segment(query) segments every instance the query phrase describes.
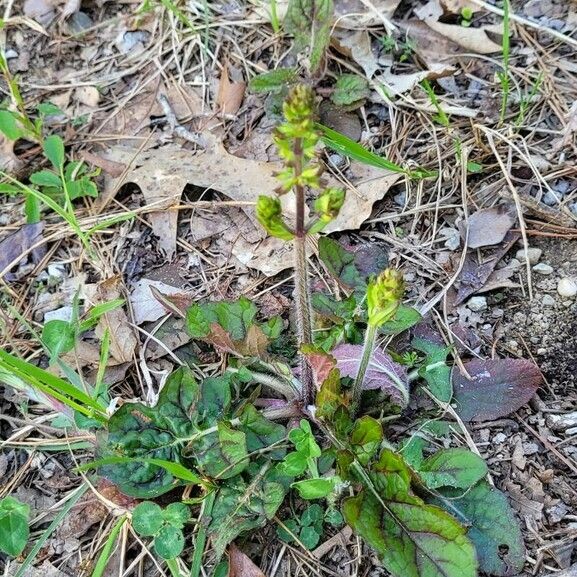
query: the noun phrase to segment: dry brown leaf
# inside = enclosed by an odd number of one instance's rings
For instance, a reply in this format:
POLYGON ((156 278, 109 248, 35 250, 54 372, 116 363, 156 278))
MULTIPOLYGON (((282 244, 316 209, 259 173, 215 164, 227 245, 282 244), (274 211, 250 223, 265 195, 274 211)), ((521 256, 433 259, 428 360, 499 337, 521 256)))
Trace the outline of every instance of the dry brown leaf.
POLYGON ((337 27, 349 29, 364 29, 370 26, 378 26, 383 24, 383 19, 389 21, 400 3, 400 0, 336 0, 334 3, 334 13, 335 23, 337 27))
MULTIPOLYGON (((168 207, 179 197, 184 187, 189 183, 199 187, 216 190, 237 202, 247 203, 243 210, 253 224, 249 234, 232 227, 222 235, 232 244, 232 253, 242 264, 263 271, 269 277, 292 266, 291 247, 279 239, 267 237, 256 221, 253 204, 261 194, 272 194, 279 185, 275 175, 280 169, 280 163, 244 159, 229 154, 220 143, 214 149, 195 153, 172 144, 156 150, 150 150, 140 154, 134 163, 138 166, 130 174, 129 182, 133 182, 141 187, 149 205, 152 198, 159 198, 163 206, 168 207)), ((370 216, 373 204, 384 197, 389 188, 400 179, 402 175, 378 169, 363 170, 361 179, 355 183, 340 214, 325 230, 329 232, 357 229, 370 216)), ((108 151, 106 156, 117 161, 129 163, 134 156, 134 150, 123 147, 116 147, 108 151)), ((282 195, 283 213, 289 216, 294 214, 294 195, 282 195)), ((171 214, 165 208, 161 213, 165 220, 173 216, 170 230, 171 241, 175 243, 177 213, 171 214)), ((359 164, 352 163, 353 172, 359 169, 359 164)), ((328 178, 329 185, 339 185, 328 178)))
POLYGON ((9 140, 0 132, 0 171, 13 175, 17 174, 24 166, 24 162, 17 157, 13 152, 14 146, 14 141, 9 140))
POLYGON ((385 83, 387 90, 395 94, 402 94, 410 91, 424 80, 431 80, 452 75, 455 71, 454 67, 444 64, 437 64, 433 63, 428 70, 407 74, 396 75, 391 73, 390 69, 387 70, 378 78, 385 83))
POLYGON ((457 15, 461 14, 462 9, 466 8, 470 10, 474 13, 480 11, 480 6, 469 0, 431 0, 424 5, 415 9, 413 9, 416 16, 423 20, 430 18, 437 20, 442 16, 446 14, 450 14, 457 15))
POLYGON ((246 82, 235 82, 230 80, 227 66, 225 65, 223 68, 220 80, 217 101, 219 109, 221 115, 226 116, 235 115, 239 110, 243 100, 246 88, 246 82))
POLYGON ((131 295, 130 300, 134 317, 134 322, 139 325, 145 322, 152 322, 157 320, 167 313, 166 307, 154 296, 153 289, 157 289, 162 295, 170 297, 181 297, 185 294, 181 289, 162 282, 145 278, 137 282, 131 295))
POLYGON ((370 36, 366 30, 350 31, 336 30, 331 39, 332 46, 339 52, 345 56, 351 58, 362 67, 368 79, 371 79, 379 67, 377 60, 372 50, 370 36))
POLYGON ((482 54, 490 54, 502 51, 502 46, 491 39, 487 33, 502 34, 503 29, 500 25, 475 28, 443 23, 432 18, 424 21, 430 28, 439 33, 471 52, 482 54))
POLYGON ((475 2, 471 0, 440 0, 442 4, 446 11, 455 14, 460 14, 463 9, 468 9, 475 13, 481 11, 481 6, 475 2))
POLYGON ((469 248, 478 248, 498 244, 502 241, 515 222, 515 218, 513 213, 508 205, 500 205, 500 206, 483 209, 477 211, 471 215, 468 221, 468 236, 467 244, 469 248))
POLYGON ((245 554, 233 543, 229 547, 229 570, 228 577, 265 577, 264 573, 259 569, 249 557, 245 554))
MULTIPOLYGON (((95 333, 98 338, 102 339, 106 330, 108 330, 110 341, 111 364, 117 364, 132 361, 138 341, 132 330, 126 314, 123 308, 119 307, 107 313, 101 317, 95 329, 95 333)), ((122 280, 121 275, 116 275, 96 285, 85 285, 84 290, 87 298, 92 305, 108 302, 121 297, 120 287, 122 280)))

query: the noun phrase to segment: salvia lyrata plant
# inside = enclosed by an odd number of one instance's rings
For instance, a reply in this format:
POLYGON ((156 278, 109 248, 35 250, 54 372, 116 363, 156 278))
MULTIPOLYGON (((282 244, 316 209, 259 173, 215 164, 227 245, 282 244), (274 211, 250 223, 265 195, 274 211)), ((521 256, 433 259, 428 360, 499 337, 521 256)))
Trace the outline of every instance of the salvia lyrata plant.
POLYGON ((256 217, 269 234, 291 244, 294 257, 294 333, 280 317, 263 319, 250 299, 193 304, 186 312, 186 328, 201 347, 225 354, 226 370, 205 377, 193 366, 182 365, 167 378, 155 406, 125 401, 108 419, 101 411, 91 423, 99 429, 98 459, 90 465, 127 495, 146 501, 134 511, 135 531, 153 538, 154 551, 166 560, 184 554, 194 532, 193 566, 209 539, 218 563, 230 543, 275 519, 278 537, 312 549, 328 528, 348 524, 378 556, 385 569, 394 577, 474 577, 480 572, 505 576, 520 572, 524 559, 522 541, 514 516, 505 497, 487 481, 487 467, 482 458, 465 448, 435 449, 434 437, 450 433, 451 423, 426 416, 405 440, 388 433, 390 424, 409 406, 409 383, 422 387, 441 404, 451 401, 450 370, 446 362, 450 349, 423 335, 413 337, 408 350, 386 352, 379 345, 380 337, 400 334, 420 321, 418 312, 402 303, 404 286, 401 272, 388 267, 384 254, 373 255, 370 263, 328 236, 318 238, 318 257, 346 296, 342 299, 310 291, 307 248, 311 240, 338 215, 346 200, 344 190, 324 186, 317 154, 320 137, 315 127, 315 97, 310 87, 296 86, 284 102, 284 120, 273 136, 283 162, 277 193, 258 198, 256 217), (197 525, 194 531, 185 530, 194 518, 197 525), (282 506, 290 492, 292 507, 282 506), (161 508, 153 501, 162 495, 161 508))

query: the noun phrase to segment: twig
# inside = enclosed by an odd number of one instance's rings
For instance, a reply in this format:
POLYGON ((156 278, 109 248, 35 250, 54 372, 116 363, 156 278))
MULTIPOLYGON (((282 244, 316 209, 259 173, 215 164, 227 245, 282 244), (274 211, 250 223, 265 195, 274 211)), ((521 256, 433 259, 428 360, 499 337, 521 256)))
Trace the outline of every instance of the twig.
POLYGON ((201 148, 206 150, 207 144, 204 138, 193 133, 179 123, 174 112, 171 107, 167 97, 162 93, 157 94, 157 100, 162 108, 173 134, 195 144, 201 148))

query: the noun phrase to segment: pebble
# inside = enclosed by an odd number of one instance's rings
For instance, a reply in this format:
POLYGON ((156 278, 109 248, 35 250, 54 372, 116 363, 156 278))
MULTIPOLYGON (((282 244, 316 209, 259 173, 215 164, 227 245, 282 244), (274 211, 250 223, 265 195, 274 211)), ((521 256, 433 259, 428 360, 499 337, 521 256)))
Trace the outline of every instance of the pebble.
POLYGON ((576 427, 577 427, 577 412, 573 412, 560 415, 556 415, 552 414, 548 416, 546 420, 548 427, 554 431, 562 431, 576 427))
POLYGON ((521 266, 521 262, 516 258, 514 258, 509 261, 508 266, 510 268, 520 268, 521 266))
POLYGON ((345 158, 341 155, 337 153, 334 153, 329 155, 328 160, 331 165, 337 168, 342 168, 344 167, 346 163, 345 158))
POLYGON ((394 195, 393 199, 395 203, 399 206, 404 207, 404 206, 406 202, 407 196, 405 191, 403 191, 399 193, 395 195, 394 195))
POLYGON ((570 278, 566 277, 560 279, 557 286, 557 292, 563 297, 572 298, 577 295, 577 283, 570 278))
POLYGON ((539 452, 539 446, 537 443, 529 442, 525 442, 527 443, 523 443, 523 449, 524 455, 529 456, 533 455, 539 452))
POLYGON ((494 443, 499 444, 503 443, 507 438, 507 435, 501 432, 499 433, 498 433, 494 436, 493 441, 494 443))
POLYGON ((556 206, 559 202, 562 197, 562 195, 553 193, 554 192, 548 191, 547 192, 543 197, 542 202, 548 206, 556 206))
POLYGON ((543 306, 552 307, 550 306, 555 306, 556 303, 555 298, 548 294, 543 296, 542 302, 543 306))
POLYGON ((542 254, 542 250, 538 248, 529 247, 527 250, 527 254, 525 253, 525 249, 520 249, 516 254, 516 258, 522 263, 526 263, 526 256, 528 257, 527 259, 532 266, 538 263, 540 259, 542 254))
POLYGON ((467 307, 474 312, 479 312, 483 310, 487 309, 487 301, 486 297, 480 296, 474 296, 469 299, 467 303, 467 307))
POLYGON ((496 308, 491 311, 491 316, 494 318, 499 318, 503 317, 504 313, 504 310, 500 308, 496 308))
POLYGON ((543 263, 539 263, 532 267, 533 271, 540 274, 545 275, 549 275, 553 273, 553 267, 547 264, 543 263))
POLYGON ((558 523, 569 513, 569 509, 564 502, 561 502, 546 510, 550 523, 558 523))

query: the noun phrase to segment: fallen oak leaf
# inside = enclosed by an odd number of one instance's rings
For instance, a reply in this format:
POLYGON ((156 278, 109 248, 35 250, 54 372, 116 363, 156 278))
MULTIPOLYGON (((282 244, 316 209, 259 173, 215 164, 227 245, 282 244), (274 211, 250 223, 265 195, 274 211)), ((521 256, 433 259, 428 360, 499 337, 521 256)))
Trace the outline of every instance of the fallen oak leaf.
POLYGON ((458 25, 446 24, 433 19, 426 19, 425 22, 430 28, 446 37, 460 46, 471 52, 482 54, 490 54, 502 51, 502 46, 496 42, 492 40, 488 33, 497 34, 502 34, 503 30, 502 26, 487 26, 479 28, 465 27, 458 25))

